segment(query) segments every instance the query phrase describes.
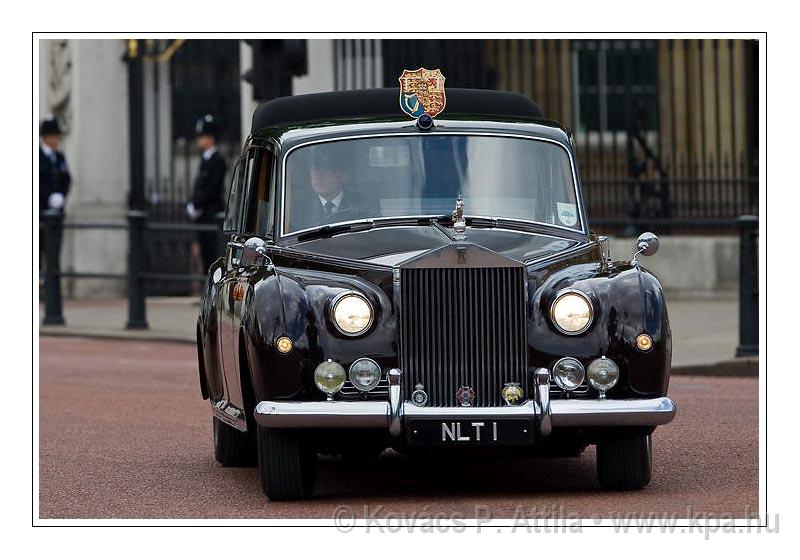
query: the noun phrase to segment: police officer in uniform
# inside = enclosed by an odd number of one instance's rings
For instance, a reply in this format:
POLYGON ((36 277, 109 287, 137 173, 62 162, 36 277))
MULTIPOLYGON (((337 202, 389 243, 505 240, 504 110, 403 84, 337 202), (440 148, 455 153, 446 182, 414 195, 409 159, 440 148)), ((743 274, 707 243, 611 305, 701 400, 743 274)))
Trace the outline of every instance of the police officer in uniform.
MULTIPOLYGON (((71 183, 71 178, 64 155, 59 150, 62 133, 58 122, 53 116, 48 116, 40 123, 39 171, 40 214, 46 211, 54 212, 62 215, 71 183)), ((59 227, 56 237, 56 254, 59 255, 62 235, 59 227)), ((40 239, 40 261, 45 251, 43 235, 40 239)))
MULTIPOLYGON (((225 159, 218 150, 217 143, 219 132, 218 125, 212 115, 206 115, 198 119, 196 126, 197 145, 202 154, 199 173, 194 186, 194 193, 186 208, 189 218, 197 224, 217 224, 215 217, 218 213, 224 211, 225 202, 223 198, 226 167, 225 159)), ((204 271, 208 271, 211 265, 219 256, 219 237, 216 231, 198 232, 199 249, 204 271)))

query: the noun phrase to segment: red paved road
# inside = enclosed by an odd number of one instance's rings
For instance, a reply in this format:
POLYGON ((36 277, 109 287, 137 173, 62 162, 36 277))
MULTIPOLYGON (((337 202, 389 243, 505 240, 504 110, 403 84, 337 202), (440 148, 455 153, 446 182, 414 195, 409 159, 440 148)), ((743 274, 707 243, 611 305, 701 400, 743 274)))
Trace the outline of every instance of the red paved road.
POLYGON ((530 459, 486 460, 468 464, 457 461, 413 460, 398 456, 384 456, 357 469, 332 459, 322 462, 314 499, 301 503, 269 503, 260 492, 255 469, 225 469, 214 463, 211 440, 211 414, 198 389, 193 345, 123 341, 104 341, 75 338, 41 338, 40 347, 40 518, 330 518, 338 506, 348 506, 360 517, 457 515, 463 518, 514 518, 518 506, 531 514, 605 518, 616 513, 713 514, 741 517, 758 510, 757 380, 673 377, 670 394, 680 405, 677 419, 654 434, 654 478, 646 491, 609 494, 598 489, 592 447, 578 459, 530 459))

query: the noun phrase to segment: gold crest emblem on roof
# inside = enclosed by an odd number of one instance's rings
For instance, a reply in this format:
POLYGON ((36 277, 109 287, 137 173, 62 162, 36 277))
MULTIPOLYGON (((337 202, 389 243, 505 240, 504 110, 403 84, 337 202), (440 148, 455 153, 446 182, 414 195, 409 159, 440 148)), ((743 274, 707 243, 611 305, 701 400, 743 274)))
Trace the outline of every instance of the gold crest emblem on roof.
POLYGON ((400 88, 400 105, 402 110, 411 117, 417 118, 424 114, 434 118, 444 110, 446 102, 445 87, 445 78, 439 69, 431 70, 420 68, 416 70, 404 70, 399 78, 400 88))

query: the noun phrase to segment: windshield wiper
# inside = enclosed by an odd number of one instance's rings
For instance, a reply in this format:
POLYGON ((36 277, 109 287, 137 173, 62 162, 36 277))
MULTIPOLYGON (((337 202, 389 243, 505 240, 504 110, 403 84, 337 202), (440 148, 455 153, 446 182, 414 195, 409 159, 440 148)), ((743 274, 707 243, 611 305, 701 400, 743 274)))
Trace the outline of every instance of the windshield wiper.
POLYGON ((297 236, 298 241, 306 241, 312 239, 329 237, 343 233, 369 230, 375 227, 374 221, 371 219, 358 222, 334 224, 330 225, 324 225, 312 230, 301 233, 297 236))
MULTIPOLYGON (((411 217, 388 217, 371 219, 355 222, 326 225, 298 234, 297 239, 301 242, 313 239, 331 237, 343 233, 366 231, 379 226, 406 225, 434 225, 444 229, 448 225, 452 224, 452 215, 441 215, 439 216, 411 217)), ((485 228, 491 228, 498 227, 498 218, 473 217, 465 216, 468 227, 485 228)))

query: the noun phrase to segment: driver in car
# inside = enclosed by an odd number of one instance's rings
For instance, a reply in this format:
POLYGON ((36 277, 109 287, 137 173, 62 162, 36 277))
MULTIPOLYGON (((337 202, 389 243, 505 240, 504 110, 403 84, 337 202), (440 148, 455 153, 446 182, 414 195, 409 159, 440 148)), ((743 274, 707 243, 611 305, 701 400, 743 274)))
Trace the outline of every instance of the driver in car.
POLYGON ((310 200, 303 203, 294 205, 292 224, 294 229, 304 229, 320 225, 374 216, 377 215, 367 208, 358 192, 345 186, 348 178, 347 159, 332 146, 321 146, 314 149, 309 161, 309 172, 310 184, 313 192, 310 200))

